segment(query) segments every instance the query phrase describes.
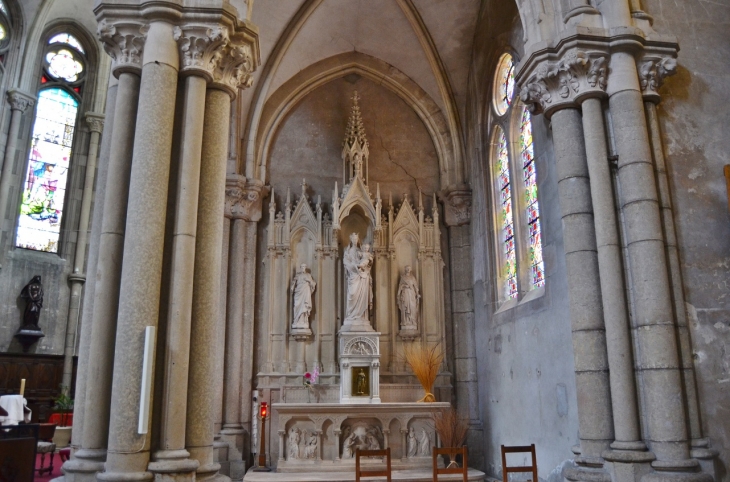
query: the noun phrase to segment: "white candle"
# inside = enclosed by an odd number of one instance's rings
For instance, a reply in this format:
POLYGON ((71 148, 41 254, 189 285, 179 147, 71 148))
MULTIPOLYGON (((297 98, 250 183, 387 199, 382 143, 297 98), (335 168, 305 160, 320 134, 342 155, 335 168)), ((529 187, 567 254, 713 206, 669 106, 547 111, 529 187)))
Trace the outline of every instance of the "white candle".
POLYGON ((22 397, 24 394, 26 379, 21 379, 21 384, 19 393, 22 397))

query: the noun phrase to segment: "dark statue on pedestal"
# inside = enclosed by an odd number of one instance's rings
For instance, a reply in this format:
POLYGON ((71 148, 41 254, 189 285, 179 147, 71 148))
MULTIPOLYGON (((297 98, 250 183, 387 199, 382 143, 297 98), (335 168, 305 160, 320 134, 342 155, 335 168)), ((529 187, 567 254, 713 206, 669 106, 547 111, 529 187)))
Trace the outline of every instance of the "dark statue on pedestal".
POLYGON ((43 289, 40 275, 36 275, 30 281, 21 291, 20 297, 26 301, 22 325, 15 336, 23 347, 23 351, 27 353, 29 348, 41 338, 45 336, 38 324, 41 310, 43 303, 43 289))

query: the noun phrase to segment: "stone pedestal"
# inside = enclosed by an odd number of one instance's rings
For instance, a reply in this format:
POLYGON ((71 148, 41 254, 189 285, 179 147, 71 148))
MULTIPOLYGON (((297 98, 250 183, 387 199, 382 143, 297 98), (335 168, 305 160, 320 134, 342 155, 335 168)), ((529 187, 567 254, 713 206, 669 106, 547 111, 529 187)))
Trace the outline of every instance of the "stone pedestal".
POLYGON ((380 356, 379 342, 380 332, 339 332, 339 347, 341 372, 340 383, 340 403, 380 403, 379 380, 380 356))

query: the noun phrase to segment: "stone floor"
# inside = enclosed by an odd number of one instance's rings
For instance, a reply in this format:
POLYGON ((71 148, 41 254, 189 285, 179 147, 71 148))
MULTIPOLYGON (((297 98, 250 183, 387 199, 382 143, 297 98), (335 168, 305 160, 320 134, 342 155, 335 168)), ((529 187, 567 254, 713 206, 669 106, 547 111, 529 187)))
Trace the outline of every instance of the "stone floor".
MULTIPOLYGON (((257 472, 249 471, 245 476, 243 482, 317 482, 321 481, 330 482, 347 482, 355 480, 355 471, 343 472, 319 472, 297 473, 257 472)), ((413 469, 411 470, 394 470, 392 473, 392 480, 407 482, 431 482, 433 478, 431 470, 421 469, 413 469)), ((468 474, 468 481, 484 481, 486 477, 484 473, 475 469, 470 468, 468 474)), ((449 475, 439 475, 439 481, 461 481, 463 476, 459 475, 449 474, 449 475)), ((385 480, 385 477, 369 477, 364 479, 367 481, 376 481, 385 480)))

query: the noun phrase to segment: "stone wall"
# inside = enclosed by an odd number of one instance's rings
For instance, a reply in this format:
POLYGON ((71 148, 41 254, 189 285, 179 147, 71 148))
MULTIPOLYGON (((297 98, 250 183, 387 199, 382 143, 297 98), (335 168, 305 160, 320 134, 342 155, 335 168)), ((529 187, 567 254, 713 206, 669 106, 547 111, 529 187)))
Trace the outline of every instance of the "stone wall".
POLYGON ((500 445, 536 445, 540 479, 552 481, 562 480, 561 469, 571 455, 571 447, 578 443, 578 417, 561 216, 557 195, 557 177, 548 123, 540 115, 532 118, 540 204, 546 281, 544 291, 527 297, 513 308, 505 309, 498 304, 498 294, 504 288, 496 282, 499 268, 495 251, 496 227, 492 201, 490 142, 491 131, 490 112, 492 80, 500 55, 508 51, 519 61, 523 42, 521 25, 514 2, 493 1, 484 3, 477 28, 470 80, 466 133, 473 193, 472 236, 474 267, 474 300, 480 415, 484 428, 484 470, 490 475, 501 479, 501 462, 500 445))
POLYGON ((677 74, 667 79, 662 91, 659 113, 672 198, 692 341, 694 364, 696 369, 703 434, 710 438, 711 446, 719 451, 718 474, 722 480, 728 480, 728 464, 730 460, 730 290, 730 214, 722 166, 730 164, 730 138, 727 134, 727 126, 730 122, 728 80, 730 76, 730 66, 726 60, 730 57, 730 7, 727 3, 690 0, 677 3, 654 0, 644 0, 645 9, 654 17, 654 28, 661 32, 677 35, 680 47, 677 74))

